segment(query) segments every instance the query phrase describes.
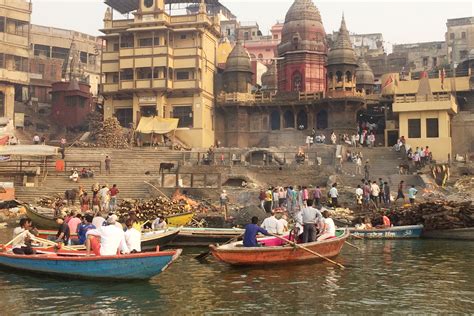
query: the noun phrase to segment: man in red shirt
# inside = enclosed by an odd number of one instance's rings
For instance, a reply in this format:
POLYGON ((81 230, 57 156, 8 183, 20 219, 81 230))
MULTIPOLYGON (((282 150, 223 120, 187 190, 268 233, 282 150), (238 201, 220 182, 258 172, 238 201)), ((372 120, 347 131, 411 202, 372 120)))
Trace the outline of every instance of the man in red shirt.
POLYGON ((113 212, 114 211, 116 210, 117 204, 117 196, 119 192, 119 189, 118 189, 116 184, 114 184, 112 188, 109 191, 110 195, 109 210, 113 212))

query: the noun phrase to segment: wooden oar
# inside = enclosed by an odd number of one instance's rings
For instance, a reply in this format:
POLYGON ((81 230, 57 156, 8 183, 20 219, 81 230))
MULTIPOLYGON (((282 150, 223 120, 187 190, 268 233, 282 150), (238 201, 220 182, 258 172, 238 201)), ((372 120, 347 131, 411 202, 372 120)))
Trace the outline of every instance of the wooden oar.
MULTIPOLYGON (((32 240, 41 243, 52 246, 56 246, 59 245, 55 242, 41 238, 37 237, 33 237, 32 240)), ((74 248, 69 247, 65 246, 62 246, 62 249, 67 250, 74 251, 78 251, 74 248)))
MULTIPOLYGON (((202 253, 195 257, 195 259, 200 261, 200 260, 204 259, 210 255, 211 255, 211 251, 209 250, 206 252, 202 253)), ((244 235, 245 234, 241 234, 241 235, 235 237, 231 239, 222 245, 225 245, 233 242, 236 241, 244 235)))
POLYGON ((360 239, 363 240, 364 238, 360 236, 352 234, 349 236, 356 238, 356 239, 360 239))
POLYGON ((345 241, 345 243, 354 248, 358 250, 360 250, 360 248, 351 243, 347 241, 345 241))
POLYGON ((275 234, 269 234, 290 244, 291 245, 304 250, 329 262, 341 268, 341 269, 345 269, 345 267, 341 264, 326 257, 314 251, 287 239, 283 237, 279 236, 275 234))
POLYGON ((14 238, 6 244, 2 246, 2 249, 4 249, 14 243, 18 240, 26 235, 27 231, 25 231, 21 233, 14 238))

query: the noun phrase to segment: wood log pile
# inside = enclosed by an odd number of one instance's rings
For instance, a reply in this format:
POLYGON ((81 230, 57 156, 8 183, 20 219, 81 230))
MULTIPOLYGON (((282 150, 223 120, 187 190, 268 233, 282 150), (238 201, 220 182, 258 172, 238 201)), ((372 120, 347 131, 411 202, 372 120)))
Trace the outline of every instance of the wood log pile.
POLYGON ((101 114, 94 112, 88 116, 90 136, 91 142, 77 142, 74 144, 78 147, 87 147, 92 148, 96 147, 105 148, 109 148, 124 149, 129 147, 129 138, 125 129, 120 124, 118 120, 114 117, 104 120, 101 114))
POLYGON ((204 203, 200 203, 189 198, 183 199, 168 199, 164 197, 158 197, 153 199, 143 200, 136 200, 128 199, 124 200, 118 204, 117 212, 116 212, 120 219, 124 219, 128 217, 130 212, 134 211, 138 219, 142 221, 150 220, 151 221, 155 219, 159 216, 166 216, 177 215, 191 212, 195 214, 205 214, 210 212, 217 211, 217 209, 211 205, 204 203))

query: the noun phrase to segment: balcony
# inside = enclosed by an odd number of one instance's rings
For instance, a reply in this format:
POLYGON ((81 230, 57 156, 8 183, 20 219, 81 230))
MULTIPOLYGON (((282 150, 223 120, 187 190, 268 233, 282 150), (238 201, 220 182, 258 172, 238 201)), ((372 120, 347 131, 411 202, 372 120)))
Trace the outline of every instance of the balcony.
POLYGON ((14 8, 17 10, 21 10, 31 12, 31 5, 29 2, 22 0, 0 0, 0 6, 5 6, 9 7, 14 8))
POLYGON ((102 61, 118 61, 119 57, 119 53, 117 52, 104 52, 102 55, 102 61))
POLYGON ((119 72, 119 66, 118 62, 106 62, 102 63, 102 72, 105 73, 115 72, 119 72))
POLYGON ((109 93, 118 92, 119 86, 119 84, 117 83, 104 83, 103 86, 103 93, 109 93))
POLYGON ((197 64, 197 62, 196 58, 190 57, 191 58, 175 59, 174 60, 174 68, 177 69, 190 69, 198 67, 199 69, 199 64, 197 64))
POLYGON ((121 59, 123 57, 129 57, 134 56, 134 48, 121 48, 120 51, 120 55, 121 59))
POLYGON ((181 57, 186 56, 184 57, 192 56, 201 55, 201 49, 200 49, 196 47, 190 47, 188 48, 174 48, 174 57, 181 57))
POLYGON ((135 88, 138 89, 150 89, 151 87, 151 80, 149 79, 140 79, 135 81, 135 88))
POLYGON ((200 85, 196 84, 197 82, 197 80, 184 80, 182 81, 173 81, 173 89, 193 89, 200 88, 200 85))
POLYGON ((7 33, 0 33, 0 42, 5 42, 9 44, 9 45, 13 45, 22 46, 26 49, 28 49, 28 37, 21 36, 13 34, 7 33))
POLYGON ((130 90, 134 88, 134 81, 132 80, 122 80, 120 83, 120 89, 123 90, 130 90))
POLYGON ((454 114, 458 112, 458 107, 455 97, 449 93, 440 93, 431 95, 421 96, 412 95, 396 96, 393 105, 393 112, 410 112, 433 111, 447 111, 451 114, 454 114))
POLYGON ((153 88, 156 89, 165 89, 166 87, 166 79, 156 79, 154 80, 153 81, 153 88))
POLYGON ((28 73, 19 71, 3 69, 0 69, 0 78, 2 78, 2 81, 10 82, 14 83, 23 84, 29 84, 29 78, 28 73))

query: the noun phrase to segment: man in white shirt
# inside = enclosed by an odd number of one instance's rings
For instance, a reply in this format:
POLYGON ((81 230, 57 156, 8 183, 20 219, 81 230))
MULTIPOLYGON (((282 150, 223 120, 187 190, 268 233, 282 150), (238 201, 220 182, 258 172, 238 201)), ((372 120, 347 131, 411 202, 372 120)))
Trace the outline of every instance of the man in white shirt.
POLYGON ((19 223, 19 227, 16 227, 13 232, 14 241, 12 244, 12 253, 19 255, 31 255, 35 253, 31 246, 32 245, 28 245, 29 241, 34 237, 29 231, 32 226, 32 221, 27 218, 22 218, 19 223))
POLYGON ((118 255, 119 251, 124 254, 130 253, 125 240, 125 234, 123 230, 118 228, 113 220, 110 216, 107 222, 107 226, 102 226, 101 228, 93 230, 89 230, 86 235, 87 239, 86 243, 87 255, 90 255, 91 249, 96 255, 105 256, 113 256, 118 255))
POLYGON ((329 195, 331 199, 332 203, 332 207, 336 208, 338 205, 338 196, 337 183, 334 183, 332 186, 332 187, 329 192, 329 195))
POLYGON ((127 246, 131 253, 134 253, 141 252, 141 233, 133 227, 133 220, 129 218, 126 222, 127 229, 125 232, 125 239, 127 246))
POLYGON ((380 194, 380 188, 377 183, 378 182, 374 181, 373 182, 371 186, 371 196, 373 201, 378 208, 378 198, 380 194))
POLYGON ((361 175, 362 173, 362 160, 359 155, 358 157, 357 155, 356 162, 356 175, 361 175))
POLYGON ((101 208, 102 212, 104 212, 108 211, 109 207, 110 197, 110 191, 107 185, 104 185, 98 192, 101 204, 101 208))
POLYGON ((363 200, 363 195, 364 193, 362 187, 361 189, 361 185, 358 185, 357 189, 355 190, 356 202, 357 205, 359 209, 360 211, 362 206, 363 200))
POLYGON ((277 216, 281 218, 282 213, 280 213, 280 210, 275 210, 275 213, 271 216, 267 218, 262 222, 261 227, 267 231, 268 233, 273 234, 282 235, 284 232, 284 228, 283 223, 275 216, 277 216))
POLYGON ((322 233, 317 239, 317 241, 319 241, 335 237, 336 231, 336 227, 334 222, 332 218, 330 218, 330 214, 329 211, 325 210, 321 213, 324 217, 323 222, 322 233))
POLYGON ((98 229, 103 226, 104 222, 105 222, 105 218, 100 215, 101 214, 96 214, 94 218, 93 217, 92 225, 93 225, 98 229))
POLYGON ((162 230, 167 229, 167 224, 164 217, 163 216, 159 216, 152 224, 152 229, 155 230, 162 230))

